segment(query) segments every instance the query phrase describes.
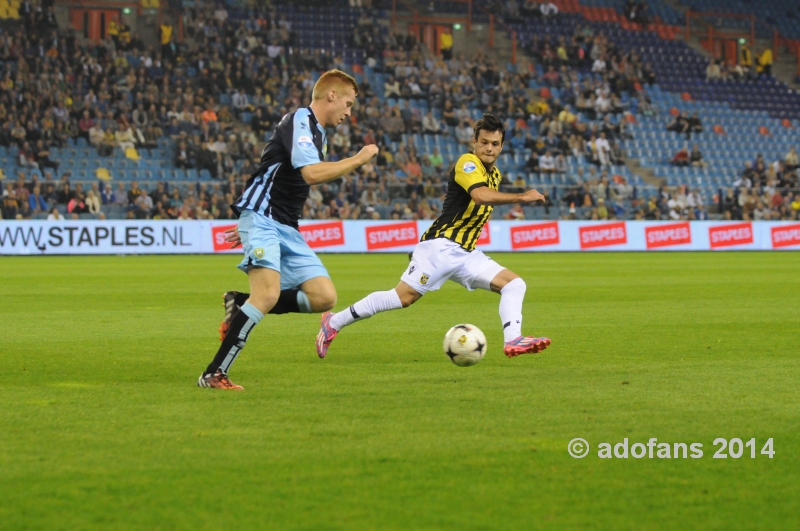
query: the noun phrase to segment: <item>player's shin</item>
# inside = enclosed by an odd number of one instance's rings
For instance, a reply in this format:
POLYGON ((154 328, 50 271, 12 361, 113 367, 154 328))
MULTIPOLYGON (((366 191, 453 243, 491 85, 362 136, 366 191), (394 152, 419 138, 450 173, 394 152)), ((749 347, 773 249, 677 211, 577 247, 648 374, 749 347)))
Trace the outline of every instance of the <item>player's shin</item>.
POLYGON ((307 296, 303 291, 295 289, 289 290, 282 290, 275 305, 268 313, 273 314, 298 313, 312 313, 311 305, 307 296))
MULTIPOLYGON (((281 290, 278 300, 275 305, 268 313, 273 314, 298 313, 313 313, 310 302, 307 296, 303 291, 297 289, 281 290)), ((249 293, 236 292, 235 297, 235 304, 240 307, 244 305, 250 297, 249 293)))
POLYGON ((521 336, 522 308, 524 298, 526 290, 526 283, 520 278, 515 278, 504 286, 500 291, 501 296, 500 300, 499 311, 503 327, 504 341, 509 342, 521 336))
POLYGON ((380 312, 398 309, 403 307, 399 296, 396 289, 379 292, 374 292, 354 304, 348 308, 337 313, 331 318, 330 324, 334 329, 339 330, 353 323, 358 320, 366 319, 380 312))
POLYGON ((263 318, 263 314, 251 304, 245 303, 234 317, 215 357, 206 370, 204 374, 213 374, 220 368, 226 374, 243 348, 251 331, 258 323, 263 318))

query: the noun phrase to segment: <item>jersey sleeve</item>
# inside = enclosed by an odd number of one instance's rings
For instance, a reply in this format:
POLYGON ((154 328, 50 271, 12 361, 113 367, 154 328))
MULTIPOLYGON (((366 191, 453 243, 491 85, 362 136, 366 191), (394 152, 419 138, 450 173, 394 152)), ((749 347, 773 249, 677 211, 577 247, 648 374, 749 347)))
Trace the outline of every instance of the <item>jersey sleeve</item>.
POLYGON ((291 132, 291 139, 287 133, 283 139, 285 148, 290 155, 292 167, 296 169, 311 165, 316 164, 322 161, 319 151, 314 142, 314 138, 308 114, 298 111, 294 114, 291 132))
POLYGON ((463 189, 469 192, 482 186, 489 186, 488 176, 482 163, 478 157, 472 154, 461 155, 455 166, 455 180, 463 189))

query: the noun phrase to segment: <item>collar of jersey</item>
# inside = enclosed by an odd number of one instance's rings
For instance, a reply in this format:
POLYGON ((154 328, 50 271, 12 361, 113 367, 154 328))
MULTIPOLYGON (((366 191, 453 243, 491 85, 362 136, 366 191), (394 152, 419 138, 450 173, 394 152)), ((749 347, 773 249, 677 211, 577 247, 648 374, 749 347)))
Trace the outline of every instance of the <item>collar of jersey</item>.
POLYGON ((309 105, 307 108, 313 121, 315 125, 319 125, 319 123, 312 108, 309 105))

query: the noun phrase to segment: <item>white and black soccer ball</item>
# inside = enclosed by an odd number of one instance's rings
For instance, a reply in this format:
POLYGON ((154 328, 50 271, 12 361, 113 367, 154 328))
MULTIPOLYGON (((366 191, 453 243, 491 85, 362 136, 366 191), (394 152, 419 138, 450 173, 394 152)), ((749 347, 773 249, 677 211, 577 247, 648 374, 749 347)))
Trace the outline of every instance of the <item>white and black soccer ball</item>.
POLYGON ((446 334, 444 338, 443 348, 445 353, 455 365, 465 367, 474 365, 481 361, 486 353, 487 343, 485 336, 481 330, 475 326, 470 324, 458 324, 450 329, 446 334))

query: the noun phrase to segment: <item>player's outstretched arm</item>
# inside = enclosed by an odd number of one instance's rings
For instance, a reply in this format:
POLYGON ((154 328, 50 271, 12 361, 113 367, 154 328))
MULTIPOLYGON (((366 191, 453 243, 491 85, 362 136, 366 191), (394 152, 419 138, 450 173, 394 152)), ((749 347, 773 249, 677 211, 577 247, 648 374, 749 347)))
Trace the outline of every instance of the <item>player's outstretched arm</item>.
POLYGON ((493 206, 520 203, 531 203, 539 201, 544 201, 545 197, 535 189, 528 190, 523 193, 505 193, 494 190, 485 185, 474 189, 470 192, 473 202, 477 205, 486 205, 493 206))
POLYGON ((335 162, 322 162, 302 167, 301 172, 304 180, 310 185, 321 184, 336 179, 353 171, 367 162, 377 155, 379 148, 375 145, 368 145, 363 147, 357 155, 335 162))

